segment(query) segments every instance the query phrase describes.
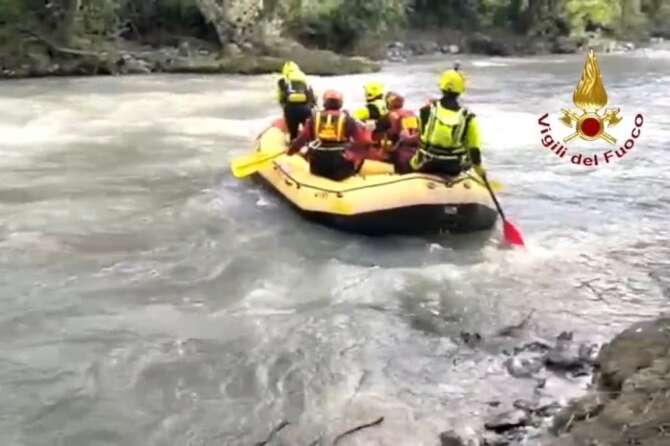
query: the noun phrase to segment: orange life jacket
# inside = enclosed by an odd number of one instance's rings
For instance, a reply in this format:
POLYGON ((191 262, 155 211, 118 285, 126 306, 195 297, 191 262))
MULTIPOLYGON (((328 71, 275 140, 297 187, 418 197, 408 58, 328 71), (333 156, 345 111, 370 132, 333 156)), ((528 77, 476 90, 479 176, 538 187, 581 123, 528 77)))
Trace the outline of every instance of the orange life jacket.
POLYGON ((333 111, 327 110, 325 111, 317 112, 314 121, 314 134, 316 138, 325 144, 337 145, 348 141, 348 136, 345 129, 346 123, 346 114, 340 111, 333 111))
POLYGON ((419 122, 418 118, 415 113, 409 110, 402 109, 398 110, 394 110, 390 112, 390 118, 392 123, 399 122, 399 126, 400 132, 405 132, 409 136, 413 136, 419 134, 419 122))

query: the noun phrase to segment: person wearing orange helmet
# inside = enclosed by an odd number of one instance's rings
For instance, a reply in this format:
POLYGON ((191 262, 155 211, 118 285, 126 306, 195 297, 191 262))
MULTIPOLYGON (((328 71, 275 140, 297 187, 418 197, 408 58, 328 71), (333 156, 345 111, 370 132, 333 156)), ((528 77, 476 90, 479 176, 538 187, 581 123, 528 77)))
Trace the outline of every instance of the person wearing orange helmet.
POLYGON ((351 176, 358 172, 365 159, 352 148, 352 143, 361 143, 363 134, 356 121, 351 117, 347 111, 342 110, 343 96, 341 92, 334 90, 327 90, 323 95, 323 108, 315 113, 306 123, 301 133, 290 145, 288 154, 293 155, 307 145, 307 151, 306 155, 309 161, 310 173, 339 181, 351 176))
POLYGON ((419 120, 415 113, 404 108, 404 97, 397 93, 391 91, 386 94, 385 100, 389 111, 389 123, 390 127, 386 132, 386 137, 390 151, 390 159, 394 164, 396 172, 401 173, 408 173, 413 170, 409 163, 411 159, 414 155, 420 141, 419 132, 419 120))

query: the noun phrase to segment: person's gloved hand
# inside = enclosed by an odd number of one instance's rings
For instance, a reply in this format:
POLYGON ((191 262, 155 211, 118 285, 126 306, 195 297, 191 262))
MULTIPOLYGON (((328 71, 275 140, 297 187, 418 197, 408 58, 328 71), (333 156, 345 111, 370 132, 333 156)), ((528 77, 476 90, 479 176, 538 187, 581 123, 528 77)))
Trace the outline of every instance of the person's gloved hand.
POLYGON ((474 170, 477 174, 479 176, 482 178, 485 178, 486 174, 486 172, 482 165, 480 164, 476 164, 478 165, 474 165, 474 170))

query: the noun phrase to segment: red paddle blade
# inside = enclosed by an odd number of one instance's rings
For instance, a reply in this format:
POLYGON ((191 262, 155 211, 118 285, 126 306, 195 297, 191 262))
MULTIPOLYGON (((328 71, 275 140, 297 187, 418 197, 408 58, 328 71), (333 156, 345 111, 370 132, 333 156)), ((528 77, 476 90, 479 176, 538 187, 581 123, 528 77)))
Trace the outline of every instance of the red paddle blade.
POLYGON ((504 238, 507 244, 514 245, 523 247, 525 246, 522 235, 516 227, 511 223, 505 220, 503 227, 504 238))

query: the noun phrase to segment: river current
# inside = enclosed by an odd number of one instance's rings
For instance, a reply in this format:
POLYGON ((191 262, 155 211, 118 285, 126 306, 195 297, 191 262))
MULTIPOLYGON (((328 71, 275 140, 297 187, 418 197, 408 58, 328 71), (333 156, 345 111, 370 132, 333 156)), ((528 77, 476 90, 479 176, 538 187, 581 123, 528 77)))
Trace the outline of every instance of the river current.
MULTIPOLYGON (((526 251, 500 249, 499 232, 462 236, 365 238, 306 222, 280 199, 254 181, 233 179, 228 162, 251 148, 254 138, 277 114, 273 76, 155 76, 49 79, 2 82, 0 89, 0 435, 7 446, 188 445, 254 445, 284 420, 290 423, 271 444, 306 445, 383 416, 384 424, 349 436, 340 445, 434 445, 441 430, 475 431, 492 408, 487 402, 527 398, 533 391, 532 382, 508 376, 503 351, 526 341, 553 338, 562 331, 574 331, 576 339, 601 343, 631 323, 667 310, 670 293, 670 174, 666 148, 670 135, 670 51, 640 50, 628 54, 598 56, 611 107, 620 107, 623 121, 610 131, 623 145, 638 112, 645 116, 641 134, 630 153, 597 168, 574 165, 543 147, 538 119, 547 112, 556 139, 572 132, 558 121, 561 108, 575 108, 571 98, 584 64, 584 55, 525 58, 461 58, 471 83, 463 102, 479 117, 484 133, 484 159, 490 175, 504 185, 499 197, 510 220, 525 234, 526 251), (495 333, 533 313, 519 338, 501 338, 495 333), (481 334, 479 344, 464 343, 464 334, 481 334)), ((436 95, 438 75, 453 61, 428 57, 406 65, 388 64, 380 74, 312 78, 317 92, 333 86, 343 90, 348 109, 361 104, 363 80, 377 76, 415 108, 436 95)), ((564 400, 583 391, 587 382, 555 379, 544 388, 550 396, 564 400)), ((604 142, 569 144, 570 152, 602 153, 610 146, 604 142)))

